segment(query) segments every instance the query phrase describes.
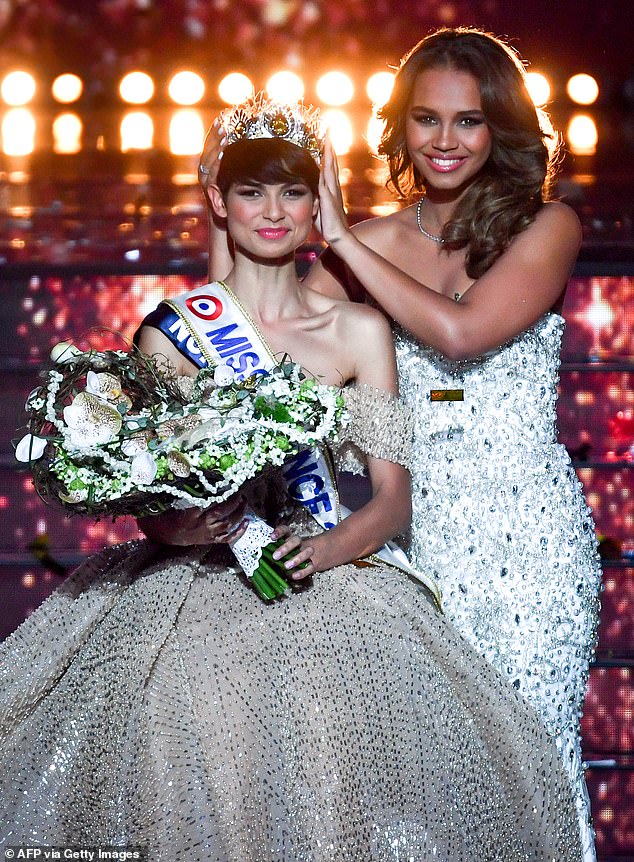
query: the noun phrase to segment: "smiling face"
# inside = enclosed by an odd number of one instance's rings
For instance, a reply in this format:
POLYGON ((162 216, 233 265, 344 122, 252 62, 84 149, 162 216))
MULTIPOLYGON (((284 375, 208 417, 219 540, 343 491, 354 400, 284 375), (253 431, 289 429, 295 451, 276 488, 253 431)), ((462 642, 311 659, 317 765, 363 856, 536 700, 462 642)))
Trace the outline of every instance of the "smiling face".
POLYGON ((214 207, 218 215, 227 219, 227 229, 237 247, 256 257, 266 259, 277 259, 291 255, 308 238, 319 205, 308 185, 302 179, 285 183, 267 184, 252 181, 233 183, 224 195, 217 189, 210 190, 214 207))
POLYGON ((435 192, 450 193, 459 196, 479 175, 491 152, 492 136, 483 112, 478 81, 471 73, 450 67, 429 68, 419 74, 414 83, 407 111, 405 131, 408 152, 430 196, 435 192))

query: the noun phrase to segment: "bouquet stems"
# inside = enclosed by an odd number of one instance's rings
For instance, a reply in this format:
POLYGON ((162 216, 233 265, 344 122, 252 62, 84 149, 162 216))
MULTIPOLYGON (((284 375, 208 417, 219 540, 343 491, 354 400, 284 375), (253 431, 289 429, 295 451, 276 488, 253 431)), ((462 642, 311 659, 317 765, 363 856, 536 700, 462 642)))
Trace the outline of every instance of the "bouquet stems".
MULTIPOLYGON (((293 556, 293 552, 278 560, 274 559, 273 553, 285 540, 279 539, 271 542, 262 549, 262 556, 259 564, 251 579, 252 585, 260 597, 266 601, 270 601, 288 594, 291 588, 287 578, 289 571, 285 568, 284 563, 293 556)), ((297 567, 299 569, 304 568, 309 564, 306 562, 297 567)))
MULTIPOLYGON (((294 550, 280 559, 274 559, 274 552, 287 540, 283 538, 271 540, 273 529, 251 512, 247 512, 249 525, 245 534, 232 545, 233 552, 259 597, 269 603, 290 593, 292 581, 288 579, 290 572, 284 564, 298 552, 294 550)), ((296 569, 304 568, 309 565, 306 561, 296 569)))

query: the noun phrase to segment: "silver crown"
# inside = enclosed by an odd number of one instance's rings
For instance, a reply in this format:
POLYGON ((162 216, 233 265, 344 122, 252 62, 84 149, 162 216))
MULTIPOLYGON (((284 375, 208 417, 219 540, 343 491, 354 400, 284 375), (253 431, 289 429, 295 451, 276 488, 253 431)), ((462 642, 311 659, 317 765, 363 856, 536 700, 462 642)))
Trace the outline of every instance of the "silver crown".
POLYGON ((233 107, 225 109, 220 115, 220 122, 225 131, 228 146, 240 140, 270 139, 275 138, 287 141, 307 150, 319 165, 323 151, 325 136, 319 109, 301 103, 287 104, 269 99, 261 92, 252 98, 233 107))

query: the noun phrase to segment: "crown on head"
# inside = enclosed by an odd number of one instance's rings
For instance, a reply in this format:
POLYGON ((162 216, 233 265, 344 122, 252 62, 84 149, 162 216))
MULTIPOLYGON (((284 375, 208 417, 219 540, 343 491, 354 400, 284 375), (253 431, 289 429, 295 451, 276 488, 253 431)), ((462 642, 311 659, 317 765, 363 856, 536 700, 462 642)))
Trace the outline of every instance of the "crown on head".
POLYGON ((319 165, 323 150, 325 137, 319 109, 300 103, 288 104, 268 99, 263 93, 259 93, 252 98, 233 107, 225 109, 220 115, 220 122, 225 131, 228 145, 244 139, 252 140, 276 138, 287 141, 307 150, 319 165))

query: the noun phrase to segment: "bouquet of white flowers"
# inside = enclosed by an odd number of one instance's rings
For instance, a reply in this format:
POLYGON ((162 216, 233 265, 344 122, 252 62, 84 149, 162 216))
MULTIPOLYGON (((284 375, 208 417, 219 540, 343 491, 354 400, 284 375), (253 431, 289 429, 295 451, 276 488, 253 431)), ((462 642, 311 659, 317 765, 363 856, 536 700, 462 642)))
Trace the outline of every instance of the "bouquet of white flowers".
MULTIPOLYGON (((29 395, 26 404, 28 433, 16 444, 16 459, 30 464, 38 493, 46 500, 57 500, 70 512, 97 516, 150 515, 175 507, 205 506, 223 501, 268 468, 280 468, 288 457, 327 440, 334 440, 345 416, 342 392, 305 377, 299 366, 285 359, 269 372, 237 383, 229 366, 200 370, 195 378, 178 378, 157 366, 156 360, 137 351, 81 351, 65 342, 52 350, 53 367, 44 373, 44 382, 29 395)), ((260 536, 255 568, 236 554, 259 594, 266 599, 276 598, 288 589, 280 562, 272 560, 271 528, 252 515, 253 532, 260 536)))

